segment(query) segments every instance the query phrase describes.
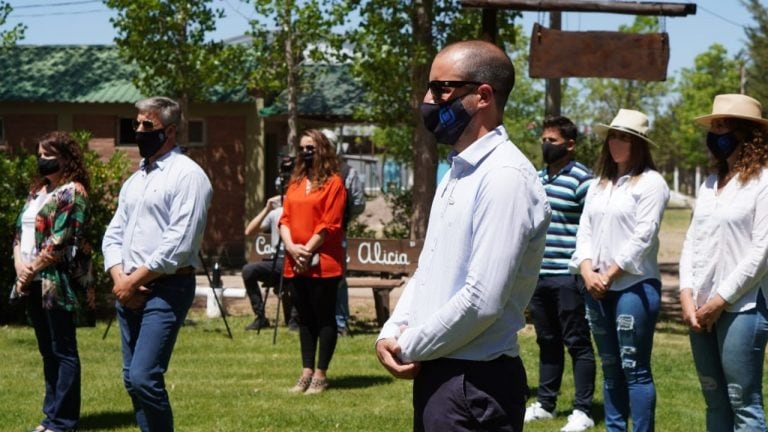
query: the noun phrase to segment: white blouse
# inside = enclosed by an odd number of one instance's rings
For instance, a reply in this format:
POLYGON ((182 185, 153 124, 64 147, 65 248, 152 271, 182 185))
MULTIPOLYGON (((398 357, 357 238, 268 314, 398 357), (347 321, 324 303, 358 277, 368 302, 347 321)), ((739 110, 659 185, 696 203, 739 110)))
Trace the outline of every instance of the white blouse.
POLYGON ((755 307, 758 289, 762 289, 765 296, 768 292, 768 280, 766 276, 768 252, 768 173, 765 167, 759 177, 742 184, 736 176, 718 192, 717 176, 711 174, 700 187, 691 223, 686 236, 680 260, 680 289, 692 288, 695 302, 699 308, 718 293, 729 304, 728 311, 735 312, 750 310, 755 307))
POLYGON ((44 186, 31 201, 30 200, 21 217, 20 255, 24 263, 31 263, 37 257, 38 253, 35 243, 35 224, 37 215, 48 199, 48 194, 44 186))
POLYGON ((612 291, 621 291, 643 280, 651 278, 660 279, 657 258, 659 245, 658 236, 661 219, 669 198, 669 189, 663 177, 657 171, 647 170, 635 177, 621 176, 615 184, 609 181, 601 182, 600 178, 595 179, 589 188, 577 235, 576 249, 569 264, 571 273, 578 273, 581 262, 588 259, 592 261, 593 268, 601 272, 607 271, 614 262, 624 272, 608 287, 612 291))

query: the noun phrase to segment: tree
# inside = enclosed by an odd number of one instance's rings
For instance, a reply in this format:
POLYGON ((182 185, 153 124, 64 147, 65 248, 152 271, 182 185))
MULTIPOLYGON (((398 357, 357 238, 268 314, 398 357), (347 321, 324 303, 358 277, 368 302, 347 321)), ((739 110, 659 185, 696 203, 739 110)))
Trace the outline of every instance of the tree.
MULTIPOLYGON (((24 37, 25 25, 19 23, 9 29, 0 31, 0 48, 8 48, 14 45, 24 37)), ((7 1, 0 1, 0 28, 5 25, 8 17, 13 10, 12 6, 7 1)))
POLYGON ((302 90, 302 85, 309 70, 302 67, 308 63, 321 63, 339 59, 335 54, 341 50, 341 38, 331 32, 332 28, 343 20, 339 7, 333 7, 330 3, 314 0, 299 3, 294 0, 254 0, 254 6, 257 13, 264 18, 272 21, 275 27, 268 27, 258 20, 251 22, 252 48, 252 60, 256 66, 250 78, 250 86, 264 93, 277 93, 283 90, 287 90, 288 128, 288 145, 293 148, 298 145, 297 123, 298 117, 298 98, 302 90))
MULTIPOLYGON (((748 80, 746 93, 764 103, 768 103, 768 81, 765 77, 765 72, 768 67, 768 10, 760 0, 742 0, 742 3, 752 15, 755 22, 754 26, 746 27, 745 32, 747 36, 747 47, 751 61, 747 71, 748 80)), ((764 106, 763 113, 768 112, 768 106, 764 106)))
MULTIPOLYGON (((657 151, 657 164, 669 172, 676 167, 691 174, 696 167, 708 165, 708 154, 704 141, 704 130, 692 120, 696 117, 710 113, 714 97, 718 94, 739 92, 740 68, 741 60, 729 57, 726 49, 721 44, 713 44, 708 50, 695 57, 693 67, 682 69, 675 91, 679 96, 670 103, 665 112, 657 116, 654 126, 651 130, 652 139, 660 145, 657 151)), ((683 177, 684 186, 696 187, 691 180, 683 177)))
MULTIPOLYGON (((353 73, 364 84, 370 109, 359 116, 388 128, 404 128, 410 131, 410 142, 414 180, 412 195, 411 238, 423 238, 426 233, 427 221, 436 184, 436 171, 438 152, 434 138, 423 126, 420 113, 420 105, 425 95, 431 61, 439 48, 450 42, 479 36, 481 13, 478 9, 462 9, 458 1, 444 0, 348 0, 347 4, 352 12, 350 16, 359 17, 360 21, 347 35, 358 51, 354 61, 353 73)), ((516 14, 502 11, 498 15, 499 40, 502 46, 512 40, 512 22, 516 14)))
MULTIPOLYGON (((181 106, 185 118, 190 102, 207 98, 216 87, 229 88, 242 81, 246 73, 242 63, 243 55, 241 47, 223 44, 219 41, 205 41, 206 34, 215 30, 215 20, 224 16, 223 10, 210 8, 207 1, 165 0, 105 0, 106 5, 118 13, 111 21, 118 33, 115 41, 122 55, 129 61, 137 64, 139 72, 134 82, 141 92, 148 95, 162 94, 177 99, 181 106)), ((186 143, 186 123, 179 126, 179 142, 186 143)))

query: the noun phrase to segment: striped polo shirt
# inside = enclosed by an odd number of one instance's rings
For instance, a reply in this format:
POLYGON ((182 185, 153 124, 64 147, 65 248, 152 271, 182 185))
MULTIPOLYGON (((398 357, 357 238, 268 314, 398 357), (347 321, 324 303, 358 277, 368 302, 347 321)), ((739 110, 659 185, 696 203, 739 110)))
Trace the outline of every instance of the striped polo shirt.
POLYGON ((547 232, 545 250, 541 268, 540 275, 569 275, 568 264, 576 246, 576 236, 585 198, 592 179, 592 172, 578 161, 570 161, 558 174, 550 178, 546 167, 539 171, 539 177, 544 187, 552 209, 552 218, 547 232))

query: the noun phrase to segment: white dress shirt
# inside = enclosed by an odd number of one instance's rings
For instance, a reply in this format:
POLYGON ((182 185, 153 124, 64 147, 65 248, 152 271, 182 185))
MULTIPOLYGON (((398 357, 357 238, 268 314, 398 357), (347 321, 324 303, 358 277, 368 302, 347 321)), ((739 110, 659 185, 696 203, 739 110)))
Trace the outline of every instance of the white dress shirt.
POLYGON ((485 361, 494 359, 502 355, 518 356, 519 352, 516 333, 525 325, 524 312, 535 288, 544 248, 546 231, 551 213, 547 197, 533 166, 509 139, 503 126, 499 126, 452 158, 452 167, 439 184, 432 204, 428 229, 417 269, 407 285, 392 315, 382 329, 379 338, 396 337, 401 350, 400 358, 404 362, 422 361, 446 357, 458 359, 485 361), (408 326, 401 334, 401 325, 408 326))
POLYGON ((768 169, 763 168, 760 176, 742 184, 737 176, 732 179, 718 192, 717 176, 710 175, 700 187, 691 223, 687 233, 680 259, 680 289, 692 288, 695 303, 699 308, 718 293, 729 305, 727 310, 733 312, 745 311, 756 307, 757 291, 762 288, 765 297, 768 290, 768 281, 766 277, 768 250, 768 169))
POLYGON ((661 279, 657 261, 659 245, 658 236, 661 220, 669 198, 669 189, 663 177, 657 171, 647 170, 634 178, 628 175, 622 176, 615 183, 596 178, 590 186, 581 218, 577 235, 576 249, 570 263, 571 273, 578 273, 581 262, 588 259, 592 261, 592 267, 602 272, 607 271, 613 263, 623 270, 622 275, 615 279, 609 287, 610 291, 621 291, 648 278, 661 279))
POLYGON ((117 210, 106 231, 102 246, 105 270, 122 263, 124 273, 129 274, 141 266, 146 266, 150 271, 168 274, 186 266, 201 267, 198 255, 206 224, 207 212, 212 196, 211 182, 201 168, 176 147, 156 161, 149 171, 144 166, 130 177, 121 188, 117 210))

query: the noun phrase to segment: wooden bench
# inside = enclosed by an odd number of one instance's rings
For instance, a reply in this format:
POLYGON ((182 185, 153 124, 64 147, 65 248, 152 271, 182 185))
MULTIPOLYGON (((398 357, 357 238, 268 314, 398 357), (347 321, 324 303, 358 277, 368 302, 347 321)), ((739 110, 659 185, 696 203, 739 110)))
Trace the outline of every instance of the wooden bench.
MULTIPOLYGON (((409 276, 415 271, 419 254, 423 244, 422 240, 413 241, 408 240, 349 238, 347 249, 347 272, 346 279, 349 288, 371 288, 373 295, 377 322, 379 326, 383 325, 389 317, 391 312, 390 301, 390 294, 392 290, 403 285, 409 276)), ((261 233, 256 239, 254 248, 251 254, 251 261, 261 260, 270 257, 273 251, 269 245, 269 236, 261 233)))

